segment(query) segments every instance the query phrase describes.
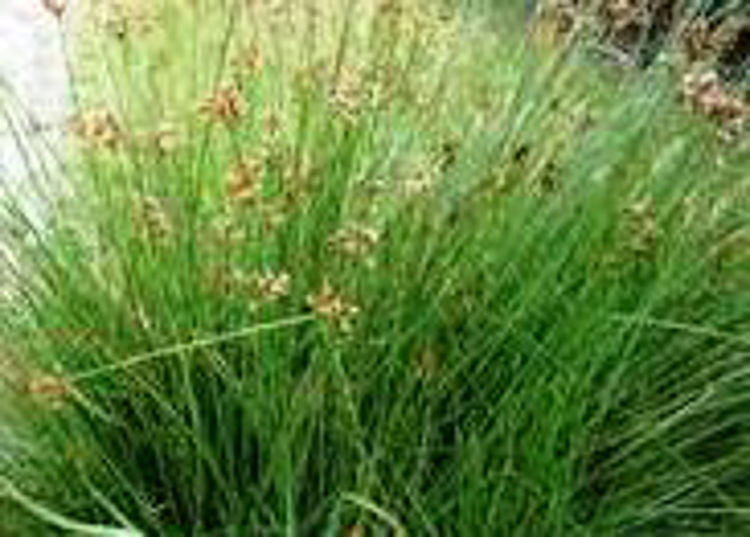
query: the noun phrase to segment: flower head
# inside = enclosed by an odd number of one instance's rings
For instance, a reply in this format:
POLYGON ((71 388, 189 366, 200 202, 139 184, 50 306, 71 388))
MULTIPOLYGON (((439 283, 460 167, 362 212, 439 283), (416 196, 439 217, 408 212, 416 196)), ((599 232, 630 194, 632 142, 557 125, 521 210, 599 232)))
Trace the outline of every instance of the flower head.
POLYGON ((228 125, 234 125, 245 115, 245 103, 237 85, 228 85, 218 89, 212 94, 206 98, 199 108, 200 111, 207 116, 210 120, 219 122, 228 125))
POLYGON ((359 307, 350 302, 348 302, 340 295, 335 292, 327 280, 324 282, 320 290, 316 293, 308 295, 307 299, 307 303, 313 310, 319 316, 336 325, 345 332, 351 331, 353 318, 360 312, 359 307))
POLYGON ((69 120, 69 127, 73 133, 87 144, 93 147, 98 148, 116 149, 124 143, 125 139, 125 135, 123 130, 115 116, 111 111, 103 108, 98 108, 77 114, 69 120))
POLYGON ((379 241, 379 234, 376 229, 357 224, 351 224, 335 232, 329 240, 329 244, 337 250, 347 255, 354 257, 363 257, 369 254, 379 241))
POLYGON ((237 71, 238 76, 243 77, 245 76, 256 77, 261 73, 264 63, 263 57, 259 48, 257 45, 251 45, 241 50, 237 56, 233 61, 233 63, 237 71))
POLYGON ((262 189, 262 174, 264 163, 262 159, 248 157, 241 160, 233 165, 228 174, 226 185, 226 189, 227 195, 231 201, 238 203, 249 203, 257 200, 261 193, 262 189))
POLYGON ((65 380, 61 377, 49 374, 41 374, 30 379, 26 386, 26 390, 32 397, 48 404, 54 410, 59 410, 63 405, 65 399, 69 394, 69 388, 65 380))
POLYGON ((135 223, 137 227, 147 239, 154 241, 162 241, 171 235, 173 229, 170 220, 159 199, 152 196, 140 196, 135 198, 135 223))
POLYGON ((710 117, 726 121, 730 121, 750 114, 750 106, 741 99, 731 95, 723 88, 719 77, 716 71, 710 70, 700 73, 692 72, 685 75, 682 81, 682 92, 684 97, 694 108, 710 117))
POLYGON ((252 292, 254 296, 263 302, 274 302, 289 295, 291 276, 286 272, 275 273, 271 272, 265 272, 263 273, 257 273, 251 278, 252 292))
POLYGON ((66 7, 66 0, 42 0, 43 7, 59 19, 63 17, 66 7))
POLYGON ((365 91, 366 87, 361 73, 356 69, 349 67, 344 67, 341 71, 334 85, 330 90, 329 95, 329 102, 333 110, 348 122, 353 122, 361 110, 367 96, 365 91))

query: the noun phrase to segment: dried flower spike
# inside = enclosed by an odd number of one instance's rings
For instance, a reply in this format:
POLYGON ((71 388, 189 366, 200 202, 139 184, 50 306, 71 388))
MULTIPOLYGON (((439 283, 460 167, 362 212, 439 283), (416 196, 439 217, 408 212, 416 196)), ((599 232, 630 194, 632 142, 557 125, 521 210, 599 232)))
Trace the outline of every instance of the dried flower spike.
POLYGON ((308 295, 307 302, 314 312, 325 319, 335 324, 345 332, 350 332, 352 328, 352 319, 361 311, 357 306, 344 300, 341 296, 336 294, 328 282, 326 280, 319 291, 314 294, 308 295))
POLYGON ((46 374, 30 379, 27 385, 27 392, 32 396, 48 403, 53 409, 57 410, 61 408, 65 399, 69 393, 68 385, 63 378, 53 375, 46 374))
POLYGON ((107 2, 102 2, 103 6, 101 8, 99 25, 106 33, 111 35, 120 40, 136 34, 141 35, 147 34, 155 28, 155 14, 150 11, 148 2, 137 2, 122 0, 111 0, 107 2))
POLYGON ((660 232, 658 225, 656 211, 651 199, 646 198, 641 200, 636 201, 626 208, 625 212, 628 219, 629 246, 634 253, 641 254, 647 254, 653 252, 658 240, 660 232))
POLYGON ((722 85, 718 74, 712 70, 704 72, 689 72, 683 76, 681 90, 684 98, 694 110, 718 121, 721 128, 720 135, 730 138, 741 132, 750 118, 750 105, 742 99, 729 93, 722 85))
POLYGON ((362 107, 365 97, 365 84, 359 71, 353 68, 344 67, 329 94, 329 101, 334 111, 344 118, 346 121, 351 122, 355 119, 362 107))
POLYGON ((55 16, 56 18, 61 19, 64 14, 66 7, 66 0, 42 0, 43 7, 55 16))
POLYGON ((106 109, 100 108, 80 113, 73 117, 69 122, 69 127, 74 134, 86 143, 97 148, 102 147, 110 149, 114 149, 122 145, 125 139, 124 132, 113 113, 106 109))
POLYGON ((172 231, 172 227, 168 217, 159 200, 152 196, 145 196, 136 199, 136 224, 148 239, 156 241, 161 241, 168 237, 172 231))
POLYGON ((218 89, 201 104, 200 111, 206 115, 209 119, 229 125, 235 124, 244 116, 245 110, 245 104, 238 88, 234 84, 218 89))
POLYGON ((257 200, 261 193, 262 187, 262 181, 263 161, 258 158, 246 158, 232 166, 228 175, 226 188, 227 194, 231 201, 238 203, 249 203, 257 200))
POLYGON ((329 240, 329 244, 334 248, 349 256, 356 257, 362 257, 368 255, 377 244, 379 240, 379 234, 376 229, 357 224, 351 224, 337 231, 329 240))
POLYGON ((241 50, 233 62, 237 69, 240 76, 244 76, 257 77, 261 72, 264 64, 263 57, 260 50, 257 45, 251 45, 241 50))
POLYGON ((254 275, 252 279, 253 294, 260 300, 264 302, 274 302, 281 298, 288 296, 290 288, 291 276, 285 272, 278 273, 267 272, 254 275))
POLYGON ((436 182, 436 177, 440 174, 433 163, 425 161, 416 163, 414 170, 407 176, 403 182, 403 190, 407 198, 420 197, 424 196, 430 193, 436 182))

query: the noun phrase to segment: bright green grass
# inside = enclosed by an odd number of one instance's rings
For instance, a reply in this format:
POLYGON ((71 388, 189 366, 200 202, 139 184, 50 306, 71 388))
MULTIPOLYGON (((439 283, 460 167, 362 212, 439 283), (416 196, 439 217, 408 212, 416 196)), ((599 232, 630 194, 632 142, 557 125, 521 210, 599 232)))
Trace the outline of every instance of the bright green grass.
POLYGON ((469 11, 460 18, 409 1, 401 15, 374 14, 365 2, 331 1, 314 23, 296 2, 275 13, 169 7, 155 33, 101 46, 103 67, 114 79, 81 74, 81 104, 102 101, 114 108, 132 140, 114 152, 83 147, 70 157, 76 191, 35 245, 20 248, 19 295, 1 313, 5 385, 0 394, 0 531, 21 535, 73 534, 120 535, 345 535, 358 523, 371 535, 553 536, 590 535, 743 535, 750 531, 750 359, 745 156, 717 146, 706 125, 682 113, 660 74, 608 76, 577 58, 564 61, 523 45, 522 31, 501 18, 488 28, 469 11), (245 116, 229 128, 202 118, 195 108, 214 85, 230 80, 236 46, 253 42, 263 51, 263 69, 244 81, 245 116), (262 159, 255 202, 240 207, 227 196, 227 172, 242 155, 262 159), (325 284, 359 311, 343 320, 328 320, 308 304, 325 284), (181 142, 175 152, 162 156, 139 137, 164 119, 173 121, 181 142), (251 282, 253 273, 289 274, 288 295, 266 303, 251 282), (330 239, 354 223, 377 232, 377 242, 358 236, 363 251, 347 254, 330 239), (333 89, 355 79, 341 97, 358 106, 352 111, 329 97, 333 89), (278 114, 279 131, 268 132, 267 111, 278 114))

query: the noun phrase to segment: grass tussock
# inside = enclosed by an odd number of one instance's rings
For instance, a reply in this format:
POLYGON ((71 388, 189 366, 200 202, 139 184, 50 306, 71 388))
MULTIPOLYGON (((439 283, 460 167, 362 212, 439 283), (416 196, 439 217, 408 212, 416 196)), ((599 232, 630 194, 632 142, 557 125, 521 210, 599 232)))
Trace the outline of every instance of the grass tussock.
POLYGON ((510 22, 417 0, 286 2, 182 2, 149 5, 150 15, 93 23, 76 43, 77 112, 70 125, 69 195, 58 200, 45 228, 13 245, 13 288, 0 313, 0 530, 26 536, 68 531, 94 535, 741 535, 750 530, 750 415, 748 253, 746 151, 724 145, 700 119, 686 115, 667 82, 670 73, 654 71, 649 78, 609 73, 572 52, 550 57, 510 22))

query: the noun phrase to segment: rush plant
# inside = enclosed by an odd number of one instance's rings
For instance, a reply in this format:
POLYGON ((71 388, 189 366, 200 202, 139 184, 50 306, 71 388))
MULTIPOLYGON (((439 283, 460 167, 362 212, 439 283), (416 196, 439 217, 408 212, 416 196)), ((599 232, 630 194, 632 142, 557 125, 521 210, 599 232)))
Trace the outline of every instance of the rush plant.
POLYGON ((0 322, 0 531, 24 536, 70 532, 91 535, 509 535, 743 535, 750 530, 750 320, 747 150, 723 145, 704 121, 688 115, 669 89, 668 74, 624 75, 600 69, 570 51, 552 57, 506 21, 419 0, 287 2, 170 2, 93 17, 100 32, 80 35, 73 59, 78 106, 70 128, 66 197, 56 199, 45 226, 8 245, 14 256, 0 322))

